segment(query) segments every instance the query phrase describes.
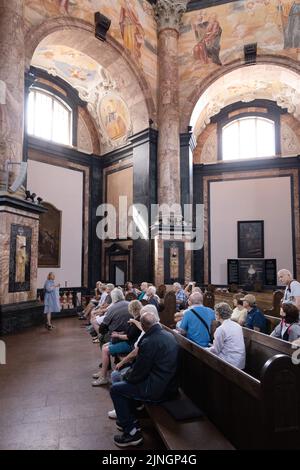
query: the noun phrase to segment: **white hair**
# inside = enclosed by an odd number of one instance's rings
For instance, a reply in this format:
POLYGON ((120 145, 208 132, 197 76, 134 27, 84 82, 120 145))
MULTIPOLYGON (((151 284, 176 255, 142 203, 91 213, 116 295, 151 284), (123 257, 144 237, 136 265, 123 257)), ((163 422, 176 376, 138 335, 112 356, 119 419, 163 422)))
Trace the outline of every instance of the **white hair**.
POLYGON ((159 316, 158 311, 155 305, 149 304, 146 305, 142 307, 140 314, 141 316, 146 313, 152 313, 156 318, 158 323, 160 319, 159 316))
POLYGON ((292 279, 292 275, 290 271, 286 269, 283 269, 279 270, 277 274, 278 274, 279 277, 281 274, 285 275, 285 274, 290 276, 292 279))
POLYGON ((174 288, 176 288, 181 289, 182 287, 180 283, 176 282, 174 283, 173 284, 174 288))
POLYGON ((152 286, 148 287, 148 292, 153 295, 157 294, 156 293, 156 288, 155 286, 152 286))
POLYGON ((115 303, 119 301, 124 300, 124 295, 121 289, 117 288, 114 288, 111 293, 112 303, 115 303))
POLYGON ((144 330, 144 331, 149 329, 154 325, 159 323, 159 321, 157 318, 157 317, 156 313, 152 312, 148 310, 149 311, 147 311, 141 315, 141 323, 144 330))
POLYGON ((201 292, 194 292, 190 295, 189 300, 193 306, 198 304, 198 305, 203 303, 203 296, 201 292))

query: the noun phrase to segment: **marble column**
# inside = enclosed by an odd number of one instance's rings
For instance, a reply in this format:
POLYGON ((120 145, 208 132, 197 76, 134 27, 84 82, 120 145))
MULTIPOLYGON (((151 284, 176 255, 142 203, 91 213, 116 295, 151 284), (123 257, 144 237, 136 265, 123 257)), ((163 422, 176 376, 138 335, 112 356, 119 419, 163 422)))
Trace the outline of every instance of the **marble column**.
MULTIPOLYGON (((5 190, 5 161, 10 160, 13 162, 21 162, 23 151, 24 111, 24 69, 25 65, 24 42, 24 0, 0 0, 0 191, 5 190)), ((19 173, 19 165, 13 165, 10 177, 10 181, 14 180, 13 176, 19 173)))
MULTIPOLYGON (((159 131, 158 144, 158 205, 165 204, 171 207, 175 204, 180 208, 181 200, 180 149, 179 120, 179 82, 178 59, 178 46, 179 30, 182 16, 186 9, 188 0, 158 0, 155 9, 158 28, 159 91, 158 96, 158 127, 159 131)), ((183 238, 175 236, 181 229, 181 209, 175 211, 175 220, 169 219, 168 224, 174 224, 174 233, 167 238, 163 228, 159 228, 155 238, 155 254, 154 258, 155 268, 155 285, 177 281, 183 282, 191 277, 190 254, 185 254, 183 262, 184 266, 184 279, 180 278, 172 279, 168 275, 170 260, 165 258, 169 252, 168 246, 176 247, 181 245, 177 242, 183 238)))
POLYGON ((159 204, 165 203, 171 205, 175 203, 180 204, 180 151, 179 128, 179 88, 178 65, 178 44, 179 30, 181 18, 186 8, 187 0, 158 0, 156 7, 156 17, 158 25, 158 45, 159 79, 158 120, 159 135, 158 144, 158 198, 159 204))

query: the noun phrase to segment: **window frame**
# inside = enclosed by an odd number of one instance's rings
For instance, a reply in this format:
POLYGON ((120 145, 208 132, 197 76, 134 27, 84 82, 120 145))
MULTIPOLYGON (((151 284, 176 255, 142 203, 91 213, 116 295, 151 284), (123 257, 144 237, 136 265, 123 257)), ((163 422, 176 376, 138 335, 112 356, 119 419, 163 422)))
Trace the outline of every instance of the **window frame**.
MULTIPOLYGON (((224 162, 231 161, 242 161, 252 159, 267 158, 276 156, 276 125, 273 119, 270 119, 264 115, 263 116, 256 114, 253 115, 249 112, 247 116, 243 116, 239 115, 228 123, 222 126, 222 146, 221 151, 222 155, 222 159, 224 162), (264 120, 269 122, 273 124, 274 134, 274 155, 266 155, 260 156, 256 155, 252 157, 242 157, 239 155, 239 158, 224 159, 223 152, 223 132, 226 127, 234 123, 238 123, 246 119, 255 119, 255 127, 257 131, 257 124, 258 120, 264 120)), ((240 134, 239 135, 239 154, 241 150, 240 141, 240 134)), ((240 128, 240 124, 238 124, 239 129, 238 132, 240 133, 240 128)), ((257 145, 257 138, 256 143, 257 145)))
MULTIPOLYGON (((222 134, 223 128, 231 122, 232 122, 245 117, 261 117, 274 122, 275 144, 275 155, 269 158, 275 158, 281 155, 281 129, 280 120, 281 114, 287 113, 287 109, 282 109, 274 102, 270 100, 254 100, 250 102, 237 102, 224 108, 215 116, 211 117, 211 123, 217 123, 217 133, 218 149, 217 156, 218 160, 226 163, 234 161, 239 162, 251 159, 244 159, 224 160, 222 155, 223 149, 223 143, 222 134), (262 108, 261 113, 259 110, 250 112, 244 111, 247 108, 262 108), (229 117, 233 112, 241 110, 241 112, 229 117), (266 109, 266 112, 262 111, 266 109)), ((254 157, 250 160, 258 160, 265 157, 254 157)))
MULTIPOLYGON (((29 136, 59 145, 74 146, 74 118, 73 109, 62 94, 57 92, 54 93, 50 87, 44 86, 44 84, 38 82, 29 89, 29 95, 34 92, 34 102, 36 99, 37 94, 45 95, 51 98, 51 106, 52 116, 54 113, 54 104, 57 103, 69 113, 69 121, 68 126, 69 140, 68 144, 61 143, 51 139, 44 138, 34 134, 29 133, 27 127, 26 131, 29 136)), ((28 98, 27 107, 26 111, 27 115, 26 121, 28 126, 29 101, 29 96, 28 98)), ((53 126, 52 124, 51 134, 53 134, 53 126)))

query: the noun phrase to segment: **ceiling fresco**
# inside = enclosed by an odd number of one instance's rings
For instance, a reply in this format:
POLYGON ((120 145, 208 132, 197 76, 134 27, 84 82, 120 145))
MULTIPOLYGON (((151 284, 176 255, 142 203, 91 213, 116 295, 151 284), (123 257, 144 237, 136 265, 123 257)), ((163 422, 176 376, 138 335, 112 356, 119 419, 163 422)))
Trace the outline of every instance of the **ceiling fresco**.
POLYGON ((294 115, 295 118, 300 119, 300 77, 294 72, 283 67, 272 65, 257 64, 249 67, 244 67, 233 71, 223 76, 214 82, 202 95, 196 105, 190 123, 193 127, 195 136, 198 136, 210 121, 211 117, 219 113, 221 109, 230 104, 241 101, 246 103, 256 99, 268 99, 274 101, 282 108, 287 108, 288 112, 294 115))

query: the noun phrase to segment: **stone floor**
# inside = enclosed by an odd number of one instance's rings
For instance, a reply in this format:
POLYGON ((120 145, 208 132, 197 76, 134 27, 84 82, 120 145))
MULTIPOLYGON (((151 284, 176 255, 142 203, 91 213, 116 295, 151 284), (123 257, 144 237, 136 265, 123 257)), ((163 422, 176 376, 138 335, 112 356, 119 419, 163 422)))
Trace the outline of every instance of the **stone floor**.
MULTIPOLYGON (((100 353, 98 345, 92 344, 89 336, 76 317, 54 321, 56 328, 50 333, 40 326, 18 334, 5 337, 7 353, 7 365, 0 365, 0 449, 8 449, 117 450, 112 440, 113 435, 117 433, 114 421, 107 418, 107 411, 113 408, 107 388, 92 388, 90 384, 92 374, 97 368, 100 361, 100 353)), ((150 420, 146 418, 142 420, 144 439, 144 445, 138 449, 163 449, 163 444, 153 428, 150 420)))

